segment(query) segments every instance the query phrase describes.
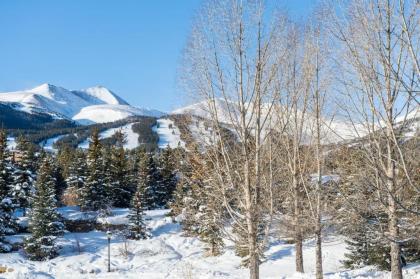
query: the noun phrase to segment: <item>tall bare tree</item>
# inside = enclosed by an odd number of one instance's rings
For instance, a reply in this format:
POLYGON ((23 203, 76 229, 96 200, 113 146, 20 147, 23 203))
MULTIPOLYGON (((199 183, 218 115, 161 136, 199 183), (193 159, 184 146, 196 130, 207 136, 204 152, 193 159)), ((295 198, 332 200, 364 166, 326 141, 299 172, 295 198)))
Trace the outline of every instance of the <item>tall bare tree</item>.
POLYGON ((354 0, 343 7, 334 18, 331 30, 342 43, 342 52, 340 58, 342 67, 342 90, 351 106, 347 106, 346 110, 349 118, 356 128, 361 124, 366 132, 365 136, 366 144, 362 145, 366 161, 375 174, 374 179, 371 184, 375 187, 388 217, 388 228, 384 235, 390 244, 391 268, 392 278, 402 278, 401 257, 401 244, 403 240, 400 233, 402 211, 411 214, 417 214, 416 209, 406 202, 402 193, 402 189, 411 188, 419 191, 419 186, 411 180, 413 174, 407 167, 406 155, 402 146, 405 141, 405 134, 410 124, 409 118, 416 115, 418 111, 419 74, 418 69, 418 42, 413 41, 413 37, 420 33, 418 6, 413 0, 409 5, 404 5, 404 1, 388 0, 354 0), (404 18, 406 14, 410 14, 410 19, 404 18), (410 9, 409 13, 404 9, 410 9))
POLYGON ((267 15, 262 1, 225 0, 221 1, 210 0, 205 2, 201 11, 197 16, 185 54, 185 65, 183 79, 188 90, 206 100, 205 108, 211 120, 212 139, 208 151, 217 180, 213 182, 223 194, 223 203, 235 227, 234 233, 228 233, 235 242, 245 248, 246 262, 250 271, 250 278, 254 279, 259 278, 260 257, 269 231, 273 205, 272 191, 273 183, 273 151, 271 143, 272 135, 270 124, 274 104, 278 99, 274 84, 279 69, 278 65, 284 51, 284 44, 280 39, 284 26, 281 16, 276 22, 267 23, 267 15), (224 125, 220 122, 226 122, 238 139, 234 143, 226 141, 223 132, 224 125))

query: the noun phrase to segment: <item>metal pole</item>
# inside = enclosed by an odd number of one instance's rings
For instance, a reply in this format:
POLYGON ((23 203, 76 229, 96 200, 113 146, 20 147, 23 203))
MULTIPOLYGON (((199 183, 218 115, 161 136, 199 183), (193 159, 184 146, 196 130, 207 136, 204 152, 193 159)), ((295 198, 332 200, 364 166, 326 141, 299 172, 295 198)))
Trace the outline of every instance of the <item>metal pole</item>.
POLYGON ((110 263, 110 237, 108 237, 108 272, 111 272, 110 263))

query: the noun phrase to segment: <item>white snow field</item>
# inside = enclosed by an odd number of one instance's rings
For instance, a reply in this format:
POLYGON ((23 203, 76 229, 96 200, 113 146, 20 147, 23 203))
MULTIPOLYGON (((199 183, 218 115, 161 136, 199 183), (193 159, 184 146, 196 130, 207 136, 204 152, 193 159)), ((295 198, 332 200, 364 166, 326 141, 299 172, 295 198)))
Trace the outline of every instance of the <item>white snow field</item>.
MULTIPOLYGON (((30 279, 35 278, 145 278, 149 279, 166 278, 204 278, 232 278, 241 279, 248 278, 248 270, 240 266, 240 259, 234 255, 232 246, 228 243, 224 253, 216 257, 206 257, 203 252, 203 243, 196 238, 182 236, 180 225, 172 222, 171 218, 166 216, 168 210, 154 210, 146 212, 146 222, 152 237, 146 240, 128 241, 128 254, 124 252, 124 241, 122 237, 114 233, 111 245, 111 272, 107 273, 107 241, 105 233, 100 231, 93 231, 86 233, 67 233, 58 241, 62 247, 59 257, 45 262, 28 261, 20 251, 6 254, 0 254, 0 265, 5 266, 13 271, 0 274, 0 278, 30 279)), ((294 274, 294 248, 292 244, 285 244, 280 241, 273 241, 265 255, 265 260, 261 267, 261 278, 267 279, 290 278, 314 278, 314 241, 307 241, 304 246, 304 257, 306 274, 294 274)), ((325 278, 390 278, 389 272, 376 271, 372 266, 356 270, 344 270, 340 262, 346 250, 343 241, 337 237, 333 237, 326 240, 323 245, 324 266, 325 278)), ((127 222, 128 209, 113 209, 113 216, 100 219, 103 223, 122 224, 127 222)), ((420 265, 412 265, 404 268, 404 277, 409 279, 420 278, 420 265)), ((59 210, 68 219, 84 218, 83 214, 78 211, 76 207, 66 207, 59 210)), ((13 241, 19 241, 20 237, 15 236, 13 241)))
MULTIPOLYGON (((139 144, 138 141, 138 137, 139 135, 132 130, 132 126, 136 123, 130 123, 119 127, 107 129, 99 134, 99 138, 102 139, 108 138, 113 136, 117 131, 121 130, 121 132, 125 134, 126 138, 126 143, 124 144, 124 148, 128 149, 132 149, 136 148, 139 144)), ((89 146, 89 138, 84 141, 78 145, 78 148, 87 149, 89 146)))
POLYGON ((130 117, 131 116, 142 115, 149 116, 158 117, 162 115, 162 113, 156 110, 147 109, 134 107, 127 105, 103 104, 105 105, 94 105, 82 108, 80 112, 73 116, 72 119, 78 121, 79 123, 87 125, 95 123, 101 123, 112 122, 130 117))
POLYGON ((154 125, 153 130, 158 134, 159 138, 158 147, 161 148, 165 148, 169 145, 171 148, 175 148, 179 146, 181 147, 185 147, 185 142, 181 140, 180 136, 180 132, 179 130, 174 124, 172 120, 165 118, 157 119, 158 127, 154 125))
POLYGON ((44 148, 44 150, 52 152, 57 152, 57 150, 58 149, 54 148, 54 144, 60 139, 67 135, 59 135, 45 140, 40 143, 40 146, 44 148))
POLYGON ((13 137, 7 137, 7 145, 8 149, 12 150, 15 149, 16 149, 17 143, 15 138, 13 137))
MULTIPOLYGON (((338 143, 339 142, 346 141, 365 136, 369 132, 366 126, 361 123, 353 123, 346 117, 341 117, 335 116, 332 120, 327 117, 323 120, 322 137, 322 142, 326 144, 338 143)), ((239 119, 239 111, 235 103, 233 102, 228 106, 228 102, 223 99, 215 99, 214 104, 218 115, 218 119, 221 123, 232 124, 239 119)), ((202 118, 211 119, 211 115, 206 101, 202 101, 197 103, 174 110, 171 114, 187 114, 193 116, 198 116, 202 118)), ((395 119, 399 122, 405 119, 414 119, 420 117, 420 109, 413 108, 410 112, 401 112, 400 116, 395 119)), ((309 139, 311 131, 316 119, 308 115, 304 127, 304 141, 309 139)), ((406 134, 407 137, 414 136, 420 128, 420 121, 418 120, 411 123, 410 132, 406 134)), ((268 112, 268 107, 271 105, 265 104, 263 107, 263 115, 268 112)), ((292 119, 285 119, 281 122, 292 121, 292 119)), ((285 117, 287 114, 285 111, 284 113, 285 117)), ((378 128, 383 125, 382 123, 378 128)))
POLYGON ((188 126, 189 131, 191 132, 191 136, 192 136, 194 140, 200 144, 200 146, 208 146, 213 144, 214 140, 214 136, 213 132, 212 127, 206 127, 205 123, 206 122, 194 117, 191 119, 193 119, 192 123, 188 126))

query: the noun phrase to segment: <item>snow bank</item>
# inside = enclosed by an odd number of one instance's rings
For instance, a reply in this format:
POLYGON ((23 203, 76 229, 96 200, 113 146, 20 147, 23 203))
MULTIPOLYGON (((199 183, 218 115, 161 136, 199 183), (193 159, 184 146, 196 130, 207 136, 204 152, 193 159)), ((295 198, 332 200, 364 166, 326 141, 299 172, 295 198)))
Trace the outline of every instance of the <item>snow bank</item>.
MULTIPOLYGON (((151 239, 136 241, 125 241, 120 234, 114 233, 111 242, 111 273, 107 273, 107 240, 105 232, 95 231, 84 233, 66 233, 59 243, 62 247, 59 257, 45 262, 34 262, 26 260, 22 253, 17 252, 5 254, 0 254, 0 264, 14 270, 0 275, 1 278, 145 278, 151 279, 172 278, 201 278, 205 279, 216 278, 235 278, 239 279, 248 278, 248 270, 240 266, 241 259, 234 255, 232 244, 227 242, 226 250, 222 255, 215 257, 206 257, 203 253, 203 243, 196 238, 184 237, 179 224, 172 222, 171 218, 166 216, 167 210, 146 211, 146 223, 152 235, 151 239)), ((265 255, 265 260, 261 266, 261 278, 267 279, 282 278, 314 278, 314 271, 315 241, 306 241, 304 245, 304 259, 306 274, 295 274, 294 269, 294 245, 273 240, 265 255)), ((390 278, 390 273, 382 272, 370 267, 354 270, 345 270, 340 263, 346 251, 345 245, 342 239, 338 237, 332 237, 323 241, 323 257, 325 278, 331 279, 354 278, 390 278)), ((107 221, 118 223, 125 223, 128 209, 112 209, 112 215, 107 221)), ((404 268, 404 278, 412 279, 420 277, 420 264, 404 268)), ((77 207, 60 208, 60 212, 68 218, 81 218, 77 207)), ((19 242, 19 236, 14 241, 19 242)))

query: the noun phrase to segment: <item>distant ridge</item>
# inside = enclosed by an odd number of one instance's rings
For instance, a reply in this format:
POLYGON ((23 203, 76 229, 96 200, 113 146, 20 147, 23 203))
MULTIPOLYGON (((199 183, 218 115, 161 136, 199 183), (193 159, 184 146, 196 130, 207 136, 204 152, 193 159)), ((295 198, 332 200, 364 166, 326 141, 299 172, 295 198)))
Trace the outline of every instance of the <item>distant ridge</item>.
POLYGON ((50 115, 55 118, 60 119, 74 120, 82 124, 102 123, 115 121, 132 116, 140 115, 158 117, 165 114, 159 111, 134 107, 110 90, 102 86, 97 86, 79 90, 69 90, 59 86, 53 85, 48 83, 44 83, 34 88, 26 90, 11 92, 0 93, 0 103, 7 104, 11 104, 15 109, 29 113, 42 113, 50 115))

